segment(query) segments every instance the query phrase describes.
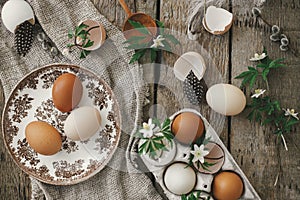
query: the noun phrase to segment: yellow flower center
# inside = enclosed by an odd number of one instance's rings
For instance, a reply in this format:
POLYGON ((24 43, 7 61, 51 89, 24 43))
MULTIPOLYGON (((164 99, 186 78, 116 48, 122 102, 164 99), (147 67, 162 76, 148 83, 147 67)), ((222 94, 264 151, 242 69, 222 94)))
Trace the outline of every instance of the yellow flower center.
POLYGON ((150 126, 146 123, 143 123, 143 128, 146 130, 150 130, 150 126))
POLYGON ((256 89, 255 92, 255 94, 258 94, 262 91, 260 89, 256 89))
POLYGON ((296 110, 292 109, 290 110, 291 114, 294 114, 296 112, 294 111, 296 110))

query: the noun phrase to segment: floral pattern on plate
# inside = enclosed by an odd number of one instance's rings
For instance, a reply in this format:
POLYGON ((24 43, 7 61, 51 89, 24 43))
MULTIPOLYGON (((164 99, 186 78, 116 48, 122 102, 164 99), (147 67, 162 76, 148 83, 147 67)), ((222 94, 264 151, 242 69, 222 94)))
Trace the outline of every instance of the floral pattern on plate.
POLYGON ((104 81, 88 70, 73 65, 61 64, 56 64, 43 67, 32 72, 23 78, 17 85, 9 97, 4 109, 2 123, 3 135, 6 146, 17 165, 25 172, 43 182, 56 185, 68 185, 77 183, 86 180, 104 168, 112 156, 117 147, 121 133, 120 124, 120 114, 117 102, 111 89, 104 81), (54 107, 52 99, 52 86, 57 77, 64 73, 73 73, 81 80, 84 89, 82 98, 78 106, 93 106, 99 110, 102 118, 101 127, 94 136, 85 141, 72 141, 65 136, 63 131, 64 123, 70 113, 63 113, 54 107), (25 137, 25 127, 29 122, 38 120, 47 122, 58 130, 62 137, 62 148, 57 154, 50 156, 45 156, 37 153, 30 147, 25 137))

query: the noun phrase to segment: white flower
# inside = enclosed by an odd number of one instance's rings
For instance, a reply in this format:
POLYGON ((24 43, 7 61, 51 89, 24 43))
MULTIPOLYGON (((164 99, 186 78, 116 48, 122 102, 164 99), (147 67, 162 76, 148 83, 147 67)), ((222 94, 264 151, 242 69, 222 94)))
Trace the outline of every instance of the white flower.
POLYGON ((265 94, 263 93, 267 90, 260 89, 256 89, 255 92, 256 93, 252 95, 251 98, 257 98, 263 94, 265 94))
POLYGON ((145 138, 151 138, 153 135, 153 130, 155 126, 155 124, 152 124, 152 120, 153 119, 149 118, 148 123, 145 123, 144 121, 143 125, 143 129, 140 130, 140 131, 143 135, 145 138))
POLYGON ((267 55, 264 53, 263 52, 260 56, 258 53, 255 53, 254 57, 250 58, 250 61, 258 61, 264 59, 267 55))
POLYGON ((204 157, 209 154, 209 151, 204 150, 204 146, 203 143, 199 148, 195 143, 194 147, 194 151, 190 151, 192 152, 190 153, 194 155, 194 157, 192 161, 193 162, 195 162, 199 160, 202 163, 204 163, 204 157))
POLYGON ((291 116, 298 120, 299 120, 298 115, 297 117, 298 113, 296 113, 294 109, 283 109, 285 112, 285 116, 291 116))
POLYGON ((165 40, 162 35, 158 35, 156 39, 153 39, 153 43, 150 48, 158 48, 159 46, 164 47, 164 44, 161 42, 165 40))
POLYGON ((69 48, 64 48, 62 52, 62 55, 67 56, 68 56, 70 52, 69 48))

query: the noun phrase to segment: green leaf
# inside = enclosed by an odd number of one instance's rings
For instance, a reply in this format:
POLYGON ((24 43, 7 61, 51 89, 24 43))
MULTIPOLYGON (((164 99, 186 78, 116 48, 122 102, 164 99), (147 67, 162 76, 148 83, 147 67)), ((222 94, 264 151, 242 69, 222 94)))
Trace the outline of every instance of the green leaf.
POLYGON ((163 48, 167 51, 171 52, 172 51, 171 48, 170 44, 165 40, 164 40, 161 42, 165 45, 164 46, 163 48))
POLYGON ((259 68, 268 68, 268 65, 267 65, 263 63, 259 63, 259 65, 258 63, 256 67, 259 68))
POLYGON ((285 60, 283 59, 285 58, 281 58, 274 60, 271 62, 270 61, 269 68, 276 68, 283 67, 286 65, 279 63, 285 60))
POLYGON ((154 145, 156 149, 162 149, 166 148, 164 144, 156 142, 153 142, 154 145))
POLYGON ((67 43, 67 47, 70 47, 68 48, 75 46, 75 44, 73 44, 69 43, 68 45, 67 43))
POLYGON ((262 125, 266 125, 271 123, 273 120, 274 119, 268 118, 266 119, 262 122, 262 125))
POLYGON ((85 48, 91 47, 94 43, 94 41, 92 41, 89 39, 88 38, 88 42, 82 46, 85 48))
POLYGON ((139 22, 134 21, 132 20, 128 20, 129 22, 135 29, 143 34, 147 35, 151 35, 146 27, 139 22))
POLYGON ((73 30, 70 29, 68 33, 68 38, 71 39, 75 36, 74 35, 73 30))
POLYGON ((246 76, 242 82, 241 85, 241 87, 245 86, 252 78, 252 74, 251 74, 247 76, 246 76))
POLYGON ((166 118, 162 126, 163 131, 165 128, 169 128, 171 123, 171 120, 168 118, 166 118))
POLYGON ((163 137, 165 136, 158 136, 152 139, 154 141, 159 141, 165 138, 163 137))
POLYGON ((154 62, 155 61, 157 56, 157 52, 153 49, 151 49, 151 62, 154 62))
POLYGON ((254 85, 258 74, 256 74, 258 73, 254 74, 250 80, 250 89, 252 89, 254 85))
POLYGON ((237 79, 243 78, 247 76, 253 72, 250 71, 247 71, 243 72, 239 75, 234 78, 237 79))
POLYGON ((86 56, 91 52, 87 50, 82 50, 80 55, 80 59, 86 58, 86 56))
POLYGON ((129 63, 130 64, 135 63, 133 62, 137 61, 145 54, 146 50, 147 49, 143 49, 136 51, 134 55, 132 57, 129 63))
POLYGON ((80 24, 80 25, 75 28, 75 36, 79 36, 77 35, 84 29, 89 27, 89 26, 83 23, 80 24))
POLYGON ((156 20, 156 24, 157 24, 159 28, 164 28, 164 23, 158 20, 156 20))
POLYGON ((255 67, 248 66, 248 70, 250 71, 257 72, 257 69, 253 68, 255 67))
POLYGON ((288 122, 287 125, 289 127, 299 123, 299 121, 297 120, 292 120, 288 122))
POLYGON ((146 148, 149 143, 149 140, 145 141, 139 148, 139 149, 138 153, 141 154, 144 152, 145 152, 146 148))
POLYGON ((186 195, 185 194, 181 196, 181 200, 188 200, 186 195))
POLYGON ((265 68, 262 73, 263 80, 266 81, 267 81, 267 75, 269 74, 270 70, 271 69, 265 68))
POLYGON ((170 34, 167 34, 163 36, 168 39, 169 39, 172 43, 176 45, 180 44, 180 42, 175 38, 176 37, 170 34))

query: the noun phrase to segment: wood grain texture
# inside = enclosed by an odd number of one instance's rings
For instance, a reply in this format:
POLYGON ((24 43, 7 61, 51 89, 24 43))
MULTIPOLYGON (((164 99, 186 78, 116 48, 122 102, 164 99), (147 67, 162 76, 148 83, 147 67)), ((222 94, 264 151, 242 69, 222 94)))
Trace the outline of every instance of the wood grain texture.
MULTIPOLYGON (((26 199, 30 199, 31 195, 31 191, 30 181, 29 177, 25 173, 21 171, 13 161, 7 151, 3 142, 2 134, 1 132, 0 143, 0 199, 7 200, 26 199)), ((108 20, 121 29, 126 18, 125 13, 117 0, 92 0, 92 1, 101 14, 105 16, 108 20)), ((145 12, 151 16, 155 18, 157 13, 156 14, 156 9, 157 5, 156 1, 149 0, 137 1, 131 0, 127 2, 129 7, 135 12, 145 12)), ((149 116, 149 111, 152 107, 153 101, 153 84, 149 84, 149 96, 150 102, 146 107, 145 105, 144 114, 145 118, 149 116)), ((147 82, 152 83, 151 79, 153 79, 153 73, 150 68, 145 68, 145 79, 150 80, 147 82)), ((3 90, 2 85, 0 85, 0 109, 1 114, 4 106, 3 90)), ((147 63, 150 61, 146 59, 142 62, 147 63)), ((1 0, 0 3, 5 2, 1 0)))
MULTIPOLYGON (((203 102, 199 105, 191 105, 183 93, 183 83, 174 77, 173 68, 174 62, 178 59, 181 54, 190 51, 195 51, 199 53, 203 56, 207 66, 208 73, 203 77, 208 86, 218 83, 223 82, 227 83, 229 78, 229 33, 217 37, 210 34, 203 29, 196 30, 197 34, 197 41, 189 40, 186 35, 188 26, 188 11, 190 8, 192 0, 183 1, 169 0, 161 0, 161 11, 160 16, 166 27, 174 32, 180 40, 181 44, 173 54, 167 53, 163 53, 163 64, 167 66, 160 68, 160 75, 159 84, 157 92, 157 103, 161 109, 157 111, 159 117, 161 118, 172 115, 174 113, 183 108, 193 108, 201 112, 203 116, 209 120, 216 128, 224 143, 227 144, 228 136, 228 120, 219 116, 215 117, 217 114, 211 111, 205 101, 205 94, 203 97, 203 102), (220 125, 218 121, 212 122, 220 117, 222 122, 220 125), (220 78, 216 76, 220 74, 220 78)), ((202 17, 193 23, 201 23, 202 17)), ((226 3, 228 9, 229 4, 226 3)))
MULTIPOLYGON (((247 110, 240 115, 232 118, 231 122, 230 139, 231 152, 234 157, 258 192, 262 199, 274 200, 275 199, 286 199, 293 200, 300 199, 300 172, 299 168, 300 160, 300 154, 298 146, 300 140, 299 129, 298 125, 292 133, 285 136, 290 151, 286 151, 281 143, 277 144, 275 142, 276 138, 273 127, 264 127, 246 120, 247 110), (277 186, 273 187, 279 168, 280 162, 283 170, 280 174, 277 186)), ((236 17, 235 25, 232 29, 232 51, 231 55, 232 65, 232 77, 236 76, 241 72, 246 69, 246 66, 253 65, 248 59, 257 52, 261 52, 265 46, 271 58, 277 58, 284 57, 287 68, 275 70, 269 74, 269 78, 270 92, 267 93, 273 98, 280 101, 283 108, 294 108, 299 111, 300 110, 299 103, 300 68, 299 63, 300 58, 295 56, 291 51, 285 52, 280 52, 278 43, 274 43, 269 40, 270 33, 270 29, 266 24, 262 23, 251 16, 251 3, 239 0, 233 1, 233 12, 236 17), (240 12, 241 8, 248 8, 243 13, 240 12)), ((280 26, 282 30, 289 38, 291 42, 291 47, 295 50, 299 50, 299 36, 300 26, 299 1, 287 0, 288 1, 275 0, 271 2, 269 0, 262 10, 262 15, 265 20, 271 24, 276 24, 280 26)), ((233 84, 240 85, 240 80, 232 79, 233 84)), ((261 84, 256 87, 262 88, 266 88, 265 84, 261 84)))
MULTIPOLYGON (((163 53, 162 58, 163 65, 147 65, 143 66, 145 80, 148 84, 150 104, 144 106, 144 120, 156 114, 160 118, 164 118, 185 107, 189 107, 199 110, 210 121, 219 116, 212 112, 205 101, 199 106, 192 106, 183 94, 181 82, 175 78, 172 68, 176 59, 183 53, 192 50, 200 52, 204 55, 208 66, 218 70, 221 75, 220 79, 213 79, 210 73, 206 74, 204 78, 208 86, 219 80, 226 82, 232 81, 234 85, 239 86, 240 81, 232 78, 244 70, 244 67, 252 64, 248 60, 255 52, 260 51, 265 46, 270 53, 271 58, 285 57, 288 67, 270 73, 270 92, 271 96, 281 101, 282 107, 300 109, 299 100, 300 93, 299 89, 300 81, 300 58, 289 51, 284 53, 279 51, 279 43, 273 43, 269 40, 270 28, 251 16, 252 3, 248 1, 236 0, 225 1, 223 8, 232 9, 235 17, 235 22, 230 32, 222 36, 214 36, 208 33, 200 25, 197 31, 197 41, 187 40, 188 11, 194 0, 179 1, 175 0, 160 0, 160 13, 157 13, 157 1, 151 0, 127 0, 128 5, 133 12, 144 12, 155 18, 159 16, 168 28, 177 32, 176 34, 182 42, 182 46, 172 53, 163 53), (157 82, 157 87, 153 84, 157 82)), ((269 127, 263 128, 256 124, 249 123, 245 118, 247 113, 243 111, 241 115, 224 120, 220 118, 224 125, 216 126, 221 138, 232 154, 263 200, 283 199, 296 200, 300 199, 300 156, 299 145, 300 141, 299 126, 290 134, 286 135, 289 151, 285 151, 282 145, 275 145, 276 136, 272 134, 273 128, 269 127), (279 167, 280 162, 282 167, 282 172, 279 177, 278 186, 273 186, 279 167)), ((300 51, 300 22, 300 0, 274 0, 267 2, 262 11, 262 15, 269 23, 279 25, 290 40, 290 45, 296 53, 300 51)), ((29 179, 14 163, 7 152, 1 135, 0 144, 0 199, 30 199, 30 183, 29 179)), ((126 16, 117 0, 92 0, 94 4, 106 18, 121 29, 126 16)), ((0 87, 0 104, 2 113, 4 101, 2 87, 0 87)), ((150 58, 145 58, 141 63, 148 64, 150 58)), ((250 90, 245 92, 250 95, 250 90)))

